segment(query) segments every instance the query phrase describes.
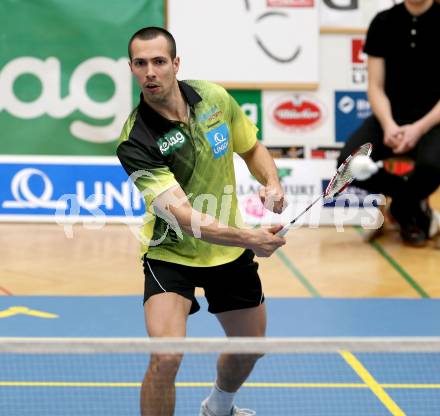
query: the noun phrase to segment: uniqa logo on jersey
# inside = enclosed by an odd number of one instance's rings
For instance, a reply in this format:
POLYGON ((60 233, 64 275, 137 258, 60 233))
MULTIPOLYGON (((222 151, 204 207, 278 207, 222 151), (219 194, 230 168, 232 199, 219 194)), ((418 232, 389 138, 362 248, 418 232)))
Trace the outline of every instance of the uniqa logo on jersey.
POLYGON ((21 218, 25 216, 81 216, 105 217, 109 219, 130 216, 136 217, 143 214, 144 210, 143 198, 138 191, 127 178, 126 174, 119 164, 76 164, 54 163, 35 164, 11 163, 0 163, 0 217, 5 216, 21 218))
POLYGON ((229 131, 227 125, 224 123, 219 126, 205 133, 206 136, 210 144, 214 159, 217 159, 227 153, 229 146, 229 131))

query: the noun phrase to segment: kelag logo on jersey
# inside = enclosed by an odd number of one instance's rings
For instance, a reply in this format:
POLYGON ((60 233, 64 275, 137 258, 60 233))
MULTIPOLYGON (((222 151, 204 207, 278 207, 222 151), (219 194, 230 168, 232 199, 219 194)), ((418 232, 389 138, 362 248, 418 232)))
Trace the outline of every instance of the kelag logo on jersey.
POLYGON ((350 136, 360 125, 364 120, 372 114, 370 105, 365 91, 335 91, 335 136, 337 142, 346 142, 350 136))
POLYGON ((130 216, 138 216, 144 214, 144 205, 142 196, 127 178, 126 174, 118 163, 81 164, 52 161, 48 163, 42 163, 4 162, 0 163, 0 217, 42 216, 83 217, 106 217, 107 219, 130 216))
POLYGON ((227 152, 229 144, 229 132, 226 124, 224 123, 218 127, 205 133, 206 136, 209 141, 214 155, 214 160, 222 156, 227 152))
POLYGON ((162 155, 166 156, 172 153, 182 147, 186 139, 184 134, 180 131, 176 129, 173 129, 163 137, 158 140, 158 144, 160 151, 162 155))

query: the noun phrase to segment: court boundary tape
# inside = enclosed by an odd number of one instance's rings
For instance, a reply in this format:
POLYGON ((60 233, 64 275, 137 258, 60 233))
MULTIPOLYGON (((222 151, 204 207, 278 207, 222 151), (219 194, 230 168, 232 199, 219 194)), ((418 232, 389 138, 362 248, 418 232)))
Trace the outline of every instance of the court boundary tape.
POLYGON ((390 413, 394 416, 405 416, 405 414, 396 403, 386 392, 383 387, 376 380, 371 374, 355 356, 355 355, 348 351, 341 351, 340 353, 341 355, 347 363, 355 372, 361 379, 371 390, 374 394, 382 403, 390 413))
MULTIPOLYGON (((430 296, 423 288, 394 258, 376 241, 369 241, 368 244, 374 248, 394 269, 422 298, 430 298, 430 296)), ((354 226, 355 229, 361 237, 365 235, 363 229, 359 226, 354 226)))
POLYGON ((321 296, 319 292, 316 289, 308 280, 305 276, 293 263, 283 251, 282 249, 279 249, 275 252, 277 256, 287 268, 297 279, 313 297, 317 297, 320 298, 321 296))

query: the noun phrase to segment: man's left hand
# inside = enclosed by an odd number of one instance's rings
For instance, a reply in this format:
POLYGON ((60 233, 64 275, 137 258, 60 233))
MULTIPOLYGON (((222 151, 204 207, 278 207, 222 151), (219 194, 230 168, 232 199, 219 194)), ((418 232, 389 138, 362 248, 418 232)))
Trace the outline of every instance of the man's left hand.
POLYGON ((279 184, 271 185, 273 184, 268 184, 268 185, 261 187, 259 193, 260 198, 265 208, 273 212, 278 214, 282 212, 286 208, 287 204, 287 200, 285 199, 284 192, 282 188, 279 184))
POLYGON ((402 132, 403 137, 399 144, 392 150, 396 154, 402 154, 406 153, 411 150, 415 147, 422 136, 423 132, 422 128, 416 123, 411 123, 413 124, 408 124, 401 126, 402 132))

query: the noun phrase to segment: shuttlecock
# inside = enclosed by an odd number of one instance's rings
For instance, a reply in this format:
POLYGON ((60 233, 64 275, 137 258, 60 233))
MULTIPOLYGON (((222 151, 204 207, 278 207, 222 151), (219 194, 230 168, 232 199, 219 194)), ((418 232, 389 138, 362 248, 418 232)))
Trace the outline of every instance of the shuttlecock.
POLYGON ((358 155, 353 158, 350 162, 350 170, 353 177, 359 181, 363 181, 369 178, 378 171, 379 167, 371 158, 365 155, 358 155))

